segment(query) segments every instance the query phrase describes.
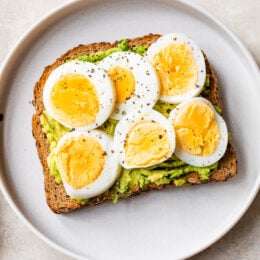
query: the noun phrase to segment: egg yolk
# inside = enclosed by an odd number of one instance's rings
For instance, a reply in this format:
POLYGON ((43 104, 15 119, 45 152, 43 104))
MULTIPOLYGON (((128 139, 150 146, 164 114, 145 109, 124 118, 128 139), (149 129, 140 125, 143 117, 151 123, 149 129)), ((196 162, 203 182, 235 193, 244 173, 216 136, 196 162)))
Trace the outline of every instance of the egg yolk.
POLYGON ((143 120, 134 125, 130 131, 129 131, 127 139, 125 145, 125 160, 128 165, 139 166, 144 166, 158 163, 169 155, 170 149, 170 141, 165 129, 159 123, 152 121, 147 121, 143 120))
POLYGON ((159 77, 161 86, 161 94, 166 96, 170 96, 181 95, 186 93, 192 89, 196 84, 198 76, 198 71, 195 59, 191 50, 188 46, 182 43, 173 43, 160 50, 154 57, 152 63, 159 77))
POLYGON ((60 77, 60 78, 55 84, 52 90, 51 95, 51 103, 56 114, 61 120, 75 127, 80 127, 88 125, 94 122, 99 111, 99 102, 98 95, 96 91, 95 86, 84 76, 80 74, 73 73, 69 73, 60 77))
POLYGON ((108 74, 110 78, 113 82, 116 92, 116 103, 119 104, 126 102, 131 97, 135 90, 135 78, 133 74, 130 69, 125 68, 117 66, 115 66, 108 71, 108 74))
POLYGON ((56 162, 58 169, 69 185, 75 189, 79 189, 89 184, 94 182, 101 174, 103 170, 105 162, 104 152, 100 144, 94 139, 90 137, 79 137, 66 140, 56 153, 56 162))
POLYGON ((174 123, 174 127, 176 134, 176 141, 178 146, 186 152, 194 155, 205 156, 212 154, 216 149, 220 139, 220 130, 218 125, 216 121, 215 115, 211 108, 205 104, 196 102, 194 102, 186 106, 180 110, 175 118, 174 123))

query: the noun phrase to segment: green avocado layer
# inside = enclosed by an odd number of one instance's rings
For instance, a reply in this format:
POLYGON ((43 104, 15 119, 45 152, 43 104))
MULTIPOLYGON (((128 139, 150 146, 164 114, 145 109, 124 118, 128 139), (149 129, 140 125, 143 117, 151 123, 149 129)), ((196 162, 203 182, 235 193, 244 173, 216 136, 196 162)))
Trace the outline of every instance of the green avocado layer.
MULTIPOLYGON (((152 184, 156 185, 171 184, 173 183, 177 186, 183 186, 186 182, 184 176, 189 173, 197 172, 202 180, 207 180, 218 165, 218 162, 208 167, 197 167, 187 164, 174 155, 164 162, 148 168, 132 169, 122 169, 121 175, 115 183, 109 190, 105 192, 105 196, 111 198, 115 204, 119 198, 145 187, 147 185, 152 184)), ((44 132, 50 145, 50 153, 47 160, 51 175, 55 178, 56 183, 61 183, 61 178, 55 162, 54 154, 54 150, 60 138, 65 134, 72 130, 55 121, 45 110, 40 117, 40 121, 44 132)), ((137 46, 133 49, 129 48, 126 40, 122 40, 116 47, 105 51, 101 51, 91 55, 80 56, 76 59, 96 63, 113 53, 121 51, 131 51, 144 55, 147 49, 147 46, 137 46)), ((176 105, 158 101, 154 107, 154 109, 161 113, 168 118, 170 111, 175 108, 176 105)), ((115 127, 119 121, 112 119, 108 119, 100 128, 108 134, 113 136, 115 127)), ((203 96, 206 96, 210 86, 210 76, 207 75, 203 96)), ((90 199, 86 199, 72 198, 82 205, 85 205, 90 199)), ((220 107, 215 107, 217 112, 221 113, 220 107)))
POLYGON ((43 131, 46 135, 48 141, 50 145, 50 153, 47 159, 48 166, 50 170, 51 175, 55 178, 56 183, 61 183, 61 177, 59 172, 56 166, 54 155, 54 150, 60 138, 68 132, 70 131, 70 129, 62 125, 55 120, 50 116, 46 110, 41 114, 40 121, 43 131))
MULTIPOLYGON (((143 56, 146 52, 148 47, 146 46, 135 46, 132 50, 128 45, 127 40, 123 40, 119 43, 118 43, 117 47, 111 48, 107 50, 97 52, 91 55, 82 55, 77 58, 77 60, 90 62, 94 63, 98 63, 100 61, 113 53, 117 52, 128 51, 134 52, 139 54, 143 56)), ((68 62, 72 60, 70 60, 65 61, 68 62)))

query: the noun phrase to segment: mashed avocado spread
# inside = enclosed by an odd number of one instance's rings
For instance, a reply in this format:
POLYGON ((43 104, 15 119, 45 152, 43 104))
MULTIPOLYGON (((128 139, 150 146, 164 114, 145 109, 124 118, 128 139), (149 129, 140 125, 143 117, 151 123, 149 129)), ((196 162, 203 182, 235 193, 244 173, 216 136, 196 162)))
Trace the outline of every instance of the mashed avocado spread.
MULTIPOLYGON (((83 55, 78 57, 77 60, 90 62, 94 63, 98 63, 100 61, 113 53, 118 52, 127 51, 131 51, 139 54, 143 56, 145 54, 148 47, 149 46, 136 46, 132 49, 130 49, 128 45, 126 40, 123 40, 119 43, 118 43, 117 47, 111 48, 107 50, 97 52, 91 55, 83 55)), ((71 60, 67 60, 68 63, 71 60)))
POLYGON ((40 119, 41 124, 44 132, 50 145, 50 153, 47 159, 48 166, 50 170, 51 175, 55 178, 56 183, 61 183, 61 178, 58 169, 57 169, 54 157, 54 150, 60 138, 65 134, 70 131, 70 129, 62 125, 52 118, 51 117, 47 112, 48 111, 44 111, 41 116, 40 119))
MULTIPOLYGON (((182 186, 187 182, 183 176, 189 173, 198 172, 202 180, 207 180, 211 174, 217 167, 218 162, 208 167, 196 167, 187 164, 174 155, 164 162, 147 168, 133 169, 122 169, 122 173, 116 182, 109 190, 105 192, 105 196, 111 198, 115 204, 119 198, 138 190, 149 184, 160 185, 173 183, 177 186, 182 186)), ((54 150, 60 138, 65 134, 72 130, 55 121, 45 110, 41 116, 40 121, 44 132, 50 145, 50 153, 47 160, 51 175, 55 178, 56 183, 61 183, 61 178, 55 162, 54 154, 54 150)), ((142 55, 146 54, 147 46, 136 46, 132 49, 129 48, 126 40, 122 40, 116 47, 90 55, 79 56, 77 59, 83 61, 97 63, 112 53, 122 51, 131 51, 142 55)), ((176 105, 158 101, 154 107, 154 109, 160 112, 166 117, 168 117, 170 112, 176 105)), ((108 119, 100 128, 108 134, 113 136, 118 121, 113 119, 108 119)), ((205 84, 205 88, 202 93, 202 96, 207 97, 210 90, 210 75, 208 75, 205 84)), ((90 199, 84 199, 72 198, 82 205, 85 205, 90 199)), ((215 106, 216 112, 221 113, 221 109, 215 106)))

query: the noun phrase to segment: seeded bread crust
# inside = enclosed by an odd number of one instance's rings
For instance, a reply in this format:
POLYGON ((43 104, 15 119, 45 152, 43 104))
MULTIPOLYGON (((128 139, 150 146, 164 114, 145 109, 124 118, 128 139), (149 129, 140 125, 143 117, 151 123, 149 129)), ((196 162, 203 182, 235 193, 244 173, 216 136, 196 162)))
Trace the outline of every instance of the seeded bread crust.
MULTIPOLYGON (((50 148, 45 134, 42 129, 40 122, 40 117, 45 108, 43 104, 43 91, 45 83, 51 72, 56 68, 62 64, 68 59, 74 59, 82 55, 89 55, 99 51, 103 51, 114 47, 118 44, 118 40, 114 43, 102 42, 85 45, 80 45, 68 51, 59 58, 52 64, 45 68, 39 80, 35 85, 34 90, 34 99, 33 103, 36 111, 32 119, 32 132, 36 142, 37 151, 43 168, 44 178, 44 184, 47 203, 53 212, 60 213, 69 212, 84 206, 73 200, 66 194, 63 184, 57 184, 51 175, 47 163, 47 158, 50 152, 50 148)), ((231 142, 229 142, 227 150, 225 154, 219 163, 217 170, 214 171, 208 180, 201 180, 200 175, 196 172, 188 174, 183 177, 186 181, 185 185, 192 184, 198 184, 216 181, 225 181, 236 174, 237 170, 237 165, 236 156, 233 148, 231 142)), ((211 90, 208 98, 213 104, 222 108, 218 95, 218 88, 217 79, 211 66, 206 58, 207 73, 211 75, 211 90)), ((130 48, 132 48, 138 45, 149 46, 161 36, 157 34, 149 34, 139 38, 128 39, 128 44, 130 48)), ((141 193, 155 190, 159 190, 166 187, 171 187, 175 186, 174 184, 162 185, 149 184, 143 188, 133 187, 131 193, 119 198, 125 198, 137 195, 141 193)), ((89 201, 85 206, 93 206, 101 203, 109 199, 109 198, 102 194, 97 197, 89 201)))

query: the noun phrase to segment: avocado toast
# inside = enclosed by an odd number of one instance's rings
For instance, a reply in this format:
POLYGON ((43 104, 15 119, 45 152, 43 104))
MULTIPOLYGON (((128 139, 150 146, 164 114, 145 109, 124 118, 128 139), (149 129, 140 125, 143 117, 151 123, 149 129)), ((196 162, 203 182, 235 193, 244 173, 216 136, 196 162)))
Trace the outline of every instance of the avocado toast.
MULTIPOLYGON (((157 34, 150 34, 145 36, 112 43, 102 42, 79 46, 70 50, 56 60, 53 64, 46 67, 41 77, 34 87, 34 104, 36 111, 33 116, 32 125, 33 135, 35 139, 39 157, 43 167, 44 177, 44 183, 47 203, 52 210, 56 213, 65 213, 86 206, 93 206, 108 200, 116 202, 120 199, 131 197, 147 191, 159 190, 166 187, 182 186, 192 184, 200 184, 215 181, 224 181, 236 174, 237 170, 237 165, 236 158, 230 139, 225 154, 219 162, 209 167, 197 167, 186 164, 174 155, 163 163, 148 169, 135 169, 131 170, 123 169, 121 174, 110 189, 101 194, 89 199, 82 199, 72 198, 66 194, 65 190, 55 166, 51 164, 51 145, 56 143, 62 136, 71 130, 57 122, 46 113, 43 103, 43 90, 47 79, 53 70, 64 63, 77 59, 92 62, 96 62, 113 52, 126 50, 136 52, 142 55, 150 45, 161 36, 157 34)), ((201 96, 209 100, 221 114, 222 106, 218 97, 218 89, 217 78, 205 55, 207 79, 203 90, 201 96)), ((159 102, 153 108, 167 116, 168 110, 171 110, 171 105, 159 102)), ((112 120, 108 120, 101 127, 101 129, 112 135, 116 123, 112 120)))

